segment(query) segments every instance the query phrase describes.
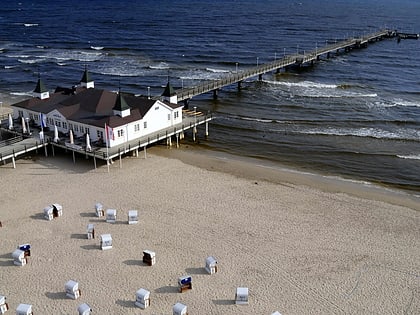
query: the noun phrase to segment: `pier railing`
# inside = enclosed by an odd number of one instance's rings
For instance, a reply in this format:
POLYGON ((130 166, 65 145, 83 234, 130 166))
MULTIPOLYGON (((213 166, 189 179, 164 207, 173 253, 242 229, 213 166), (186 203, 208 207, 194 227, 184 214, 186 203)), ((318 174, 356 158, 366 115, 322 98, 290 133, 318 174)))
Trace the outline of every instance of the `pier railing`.
POLYGON ((305 63, 312 62, 319 59, 321 55, 329 54, 341 50, 348 50, 361 47, 367 45, 367 43, 379 40, 385 37, 395 37, 397 32, 386 29, 359 37, 342 40, 328 45, 324 47, 317 47, 313 50, 302 54, 297 53, 291 55, 287 55, 279 59, 235 73, 230 73, 216 80, 204 82, 194 87, 187 87, 177 90, 176 91, 178 102, 193 98, 195 96, 220 89, 223 87, 243 81, 256 76, 260 76, 265 73, 294 65, 300 65, 305 63))

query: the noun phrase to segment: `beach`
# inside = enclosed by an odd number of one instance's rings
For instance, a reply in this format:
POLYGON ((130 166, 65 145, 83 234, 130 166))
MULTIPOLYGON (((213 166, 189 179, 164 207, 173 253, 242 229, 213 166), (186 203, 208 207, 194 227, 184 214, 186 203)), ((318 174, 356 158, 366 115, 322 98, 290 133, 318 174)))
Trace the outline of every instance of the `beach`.
POLYGON ((387 200, 388 192, 378 193, 379 189, 361 195, 366 187, 359 183, 331 184, 331 180, 264 167, 245 161, 203 157, 185 147, 180 149, 160 147, 150 148, 145 156, 123 158, 121 169, 118 161, 111 165, 109 173, 105 164, 93 169, 93 162, 79 155, 74 165, 70 153, 46 157, 39 155, 17 160, 15 170, 10 163, 0 167, 2 185, 0 219, 0 295, 6 296, 11 315, 20 303, 32 304, 34 314, 76 314, 78 305, 88 303, 95 314, 172 314, 172 306, 179 301, 187 306, 189 314, 271 314, 277 310, 282 314, 417 314, 420 307, 420 255, 419 210, 417 201, 397 195, 387 200), (26 266, 14 266, 12 255, 18 244, 31 243, 31 255, 26 266), (104 217, 96 217, 94 207, 98 201, 106 208, 117 209, 117 223, 106 223, 104 217), (134 305, 136 291, 141 288, 150 290, 151 306, 143 310, 134 305), (56 202, 63 206, 63 215, 50 221, 43 218, 43 208, 56 202), (64 285, 69 280, 78 281, 81 292, 79 299, 73 300, 65 296, 64 285), (249 305, 234 305, 236 287, 249 287, 249 305), (204 259, 212 255, 218 259, 218 272, 211 275, 204 270, 204 259), (192 289, 179 294, 177 279, 186 275, 192 276, 192 289), (105 251, 100 249, 100 234, 112 234, 113 248, 105 251), (142 262, 143 249, 156 252, 156 265, 148 266, 142 262), (139 210, 139 224, 127 224, 128 210, 139 210), (95 239, 87 239, 86 228, 92 222, 95 227, 95 239))

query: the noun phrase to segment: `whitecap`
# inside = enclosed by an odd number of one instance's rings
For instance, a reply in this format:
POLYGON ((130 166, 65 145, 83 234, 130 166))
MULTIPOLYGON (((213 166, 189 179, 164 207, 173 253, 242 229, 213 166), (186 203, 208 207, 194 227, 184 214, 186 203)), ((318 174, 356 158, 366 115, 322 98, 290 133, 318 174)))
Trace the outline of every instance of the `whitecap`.
POLYGON ((265 80, 263 81, 269 84, 282 85, 289 87, 294 87, 313 88, 314 88, 334 89, 338 87, 336 84, 330 84, 320 83, 309 81, 294 82, 284 81, 271 81, 265 80))
POLYGON ((12 92, 9 94, 16 96, 31 96, 34 95, 30 92, 12 92))
POLYGON ((420 154, 418 155, 397 155, 397 157, 403 159, 407 159, 420 160, 420 154))
POLYGON ((26 27, 30 27, 39 26, 39 24, 37 23, 24 23, 23 25, 26 27))
POLYGON ((32 64, 45 61, 45 59, 18 59, 19 62, 27 64, 32 64))
POLYGON ((228 73, 231 71, 224 69, 218 69, 210 68, 206 68, 206 72, 207 71, 215 73, 228 73))
POLYGON ((91 46, 90 48, 94 50, 101 50, 105 48, 101 46, 100 46, 91 46))
POLYGON ((162 70, 169 69, 169 65, 168 64, 164 62, 160 62, 160 63, 154 65, 150 65, 149 68, 151 69, 158 70, 162 70))

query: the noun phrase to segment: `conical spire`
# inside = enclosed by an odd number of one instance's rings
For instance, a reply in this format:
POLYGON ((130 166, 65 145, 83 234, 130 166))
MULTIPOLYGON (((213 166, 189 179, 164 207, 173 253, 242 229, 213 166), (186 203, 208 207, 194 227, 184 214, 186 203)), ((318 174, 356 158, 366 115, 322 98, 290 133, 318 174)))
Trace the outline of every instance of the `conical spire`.
POLYGON ((177 103, 177 96, 175 91, 170 83, 169 79, 169 75, 168 77, 168 81, 164 91, 163 91, 162 95, 163 99, 171 103, 177 103))
POLYGON ((129 105, 128 105, 123 96, 121 92, 119 90, 117 97, 115 105, 114 104, 113 110, 120 111, 122 111, 121 112, 125 110, 130 109, 129 105))
POLYGON ((85 66, 85 69, 82 77, 80 81, 82 87, 90 88, 94 88, 94 81, 92 79, 90 74, 87 69, 87 66, 85 66))
POLYGON ((38 79, 37 84, 33 92, 35 96, 41 99, 44 99, 49 98, 49 92, 43 82, 41 78, 39 72, 38 74, 38 79))
POLYGON ((167 84, 164 91, 163 90, 162 96, 170 98, 172 96, 176 95, 176 93, 169 81, 169 79, 167 83, 167 84))
POLYGON ((125 117, 131 114, 131 109, 124 98, 120 90, 119 90, 114 107, 113 108, 114 115, 118 115, 122 117, 125 117))

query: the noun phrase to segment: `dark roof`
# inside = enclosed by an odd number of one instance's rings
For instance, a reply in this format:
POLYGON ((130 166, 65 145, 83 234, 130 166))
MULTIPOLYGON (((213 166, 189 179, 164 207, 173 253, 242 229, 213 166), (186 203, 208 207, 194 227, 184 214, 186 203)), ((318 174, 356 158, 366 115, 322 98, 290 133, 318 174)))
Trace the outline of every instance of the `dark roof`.
POLYGON ((172 86, 171 85, 169 81, 168 82, 163 93, 162 92, 162 96, 169 97, 176 95, 176 93, 172 86))
POLYGON ((121 112, 125 110, 130 109, 130 107, 125 100, 121 92, 119 92, 114 106, 113 109, 114 110, 119 111, 121 112))
MULTIPOLYGON (((13 107, 24 108, 37 112, 46 114, 54 110, 60 112, 66 119, 98 127, 102 127, 106 124, 113 128, 120 126, 130 122, 142 119, 144 116, 157 101, 143 97, 125 93, 123 98, 121 93, 116 93, 104 90, 91 88, 78 87, 70 93, 68 89, 57 89, 57 92, 50 95, 50 98, 42 100, 38 98, 31 98, 12 105, 13 107), (113 110, 119 99, 123 101, 122 108, 126 106, 131 109, 129 115, 125 117, 117 116, 113 114, 113 110)), ((179 108, 181 105, 171 103, 163 101, 164 104, 172 108, 179 108)))
POLYGON ((40 79, 42 78, 38 78, 37 84, 36 87, 33 92, 38 93, 43 93, 48 91, 45 86, 42 80, 40 79))

